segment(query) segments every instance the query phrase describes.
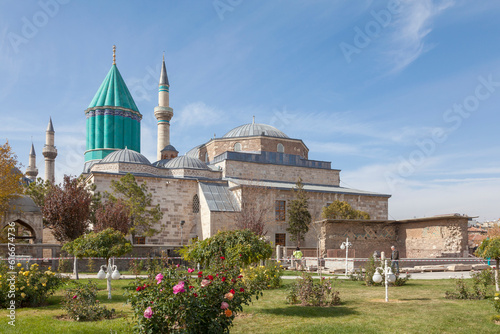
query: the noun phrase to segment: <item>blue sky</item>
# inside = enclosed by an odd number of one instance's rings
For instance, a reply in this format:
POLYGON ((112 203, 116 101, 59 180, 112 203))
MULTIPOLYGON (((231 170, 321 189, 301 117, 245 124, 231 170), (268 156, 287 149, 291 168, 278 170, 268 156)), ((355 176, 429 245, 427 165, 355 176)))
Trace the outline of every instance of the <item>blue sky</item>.
POLYGON ((341 169, 341 186, 392 194, 389 204, 390 218, 399 219, 457 212, 489 220, 500 218, 500 146, 498 126, 500 122, 500 3, 495 1, 263 1, 235 0, 194 1, 98 1, 56 0, 22 1, 0 1, 0 137, 7 139, 25 167, 33 137, 40 176, 44 173, 42 150, 48 118, 52 116, 59 155, 56 161, 56 181, 61 181, 64 174, 80 174, 85 146, 85 111, 111 66, 113 44, 117 45, 117 64, 142 114, 142 153, 154 162, 156 154, 156 121, 152 112, 157 103, 157 85, 163 50, 165 54, 170 84, 170 104, 174 109, 171 130, 171 142, 182 154, 214 136, 220 137, 236 126, 250 122, 255 114, 256 122, 274 125, 291 137, 303 139, 310 150, 309 159, 332 161, 332 168, 341 169))

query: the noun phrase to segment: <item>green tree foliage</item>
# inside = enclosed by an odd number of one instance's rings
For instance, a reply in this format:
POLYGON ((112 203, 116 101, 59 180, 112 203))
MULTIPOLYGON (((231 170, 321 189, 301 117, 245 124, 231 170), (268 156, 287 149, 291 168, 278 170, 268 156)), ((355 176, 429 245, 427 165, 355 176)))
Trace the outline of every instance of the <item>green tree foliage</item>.
POLYGON ((20 166, 19 166, 16 155, 12 151, 10 146, 7 141, 5 144, 0 146, 0 215, 3 216, 3 213, 7 211, 9 202, 12 199, 23 193, 22 179, 22 175, 19 170, 20 166))
MULTIPOLYGON (((122 233, 111 228, 105 230, 98 233, 92 232, 82 236, 64 245, 62 249, 78 258, 85 257, 102 257, 106 259, 108 275, 109 273, 111 275, 110 257, 118 257, 130 252, 132 250, 132 246, 122 233)), ((108 299, 111 299, 111 278, 109 275, 107 281, 108 299)))
POLYGON ((81 179, 65 175, 63 184, 50 186, 49 190, 46 194, 42 211, 45 223, 45 227, 50 228, 56 239, 61 242, 70 241, 79 237, 87 231, 89 226, 90 208, 92 196, 81 179))
POLYGON ((128 207, 130 220, 130 228, 128 232, 134 236, 136 235, 145 236, 151 236, 158 232, 152 227, 161 220, 163 216, 159 204, 153 207, 152 204, 152 195, 148 191, 147 185, 145 182, 138 186, 136 179, 132 174, 128 173, 118 181, 112 181, 111 186, 113 190, 113 194, 107 194, 108 200, 116 203, 120 197, 122 199, 124 204, 128 207))
POLYGON ((70 254, 80 257, 103 257, 107 261, 112 257, 119 257, 131 251, 132 247, 129 240, 126 239, 122 233, 111 228, 97 233, 95 232, 91 232, 65 244, 62 249, 70 254))
POLYGON ((196 262, 208 267, 217 263, 222 255, 228 262, 234 262, 240 265, 246 265, 270 258, 272 254, 272 247, 261 237, 249 230, 232 230, 230 231, 221 231, 212 237, 186 246, 181 250, 181 254, 185 260, 196 262))
POLYGON ((311 215, 308 209, 308 201, 306 193, 303 189, 302 179, 301 181, 300 177, 296 185, 296 190, 294 190, 295 195, 295 199, 291 201, 289 206, 288 213, 288 221, 289 227, 287 228, 287 232, 290 233, 290 239, 297 242, 300 247, 300 241, 304 239, 305 234, 309 231, 309 226, 312 220, 311 215))
POLYGON ((336 200, 328 206, 323 208, 322 217, 326 219, 347 219, 366 220, 370 220, 370 215, 363 211, 354 209, 350 204, 344 201, 340 201, 336 200))
POLYGON ((499 276, 500 254, 500 237, 491 237, 493 238, 488 238, 483 241, 476 251, 475 254, 480 257, 493 259, 496 261, 495 274, 495 281, 496 291, 500 291, 499 282, 499 276))
POLYGON ((35 204, 41 208, 45 205, 45 199, 52 185, 50 181, 45 181, 39 176, 34 182, 32 182, 26 187, 25 192, 33 200, 35 204))

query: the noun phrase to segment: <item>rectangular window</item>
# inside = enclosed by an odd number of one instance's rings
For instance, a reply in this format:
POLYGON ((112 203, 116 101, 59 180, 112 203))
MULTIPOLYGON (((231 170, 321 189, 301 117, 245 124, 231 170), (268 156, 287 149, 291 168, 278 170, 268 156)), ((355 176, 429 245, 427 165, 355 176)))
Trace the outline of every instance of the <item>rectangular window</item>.
POLYGON ((135 237, 135 244, 146 244, 146 243, 145 237, 135 237))
POLYGON ((275 236, 275 245, 279 245, 285 247, 286 245, 286 234, 284 233, 276 233, 275 236))
POLYGON ((281 222, 287 221, 286 220, 286 201, 277 200, 275 203, 275 220, 281 222))

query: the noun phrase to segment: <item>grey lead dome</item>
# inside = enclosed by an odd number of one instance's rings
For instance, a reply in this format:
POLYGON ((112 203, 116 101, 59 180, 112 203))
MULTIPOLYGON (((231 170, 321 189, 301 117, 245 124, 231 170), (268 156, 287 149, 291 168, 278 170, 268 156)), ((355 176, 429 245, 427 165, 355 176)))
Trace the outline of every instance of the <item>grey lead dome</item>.
POLYGON ((290 138, 286 134, 274 127, 266 124, 248 123, 250 124, 245 124, 237 127, 231 130, 222 137, 225 138, 242 137, 255 136, 259 136, 263 135, 273 137, 286 138, 290 138))
POLYGON ((105 158, 100 161, 100 163, 111 163, 120 162, 131 163, 144 164, 151 165, 150 161, 142 154, 132 150, 126 149, 119 150, 109 154, 105 158))
POLYGON ((178 156, 164 164, 164 168, 177 169, 183 168, 198 169, 209 169, 209 167, 204 162, 199 159, 191 157, 185 156, 178 156))

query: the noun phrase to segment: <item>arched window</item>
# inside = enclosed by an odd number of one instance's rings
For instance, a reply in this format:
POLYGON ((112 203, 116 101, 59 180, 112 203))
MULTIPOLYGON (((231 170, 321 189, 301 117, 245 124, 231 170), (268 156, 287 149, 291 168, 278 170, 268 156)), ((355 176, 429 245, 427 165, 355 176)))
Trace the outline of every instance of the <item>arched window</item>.
POLYGON ((278 142, 277 148, 277 152, 280 153, 284 153, 284 148, 283 144, 279 143, 278 142))
POLYGON ((237 152, 241 151, 241 143, 235 143, 234 147, 234 151, 237 152))
POLYGON ((199 198, 197 194, 195 194, 193 198, 192 209, 194 214, 195 213, 199 213, 200 207, 200 203, 199 198))

